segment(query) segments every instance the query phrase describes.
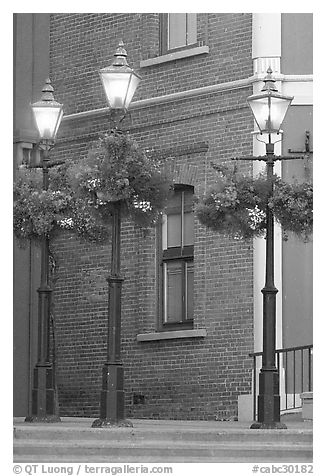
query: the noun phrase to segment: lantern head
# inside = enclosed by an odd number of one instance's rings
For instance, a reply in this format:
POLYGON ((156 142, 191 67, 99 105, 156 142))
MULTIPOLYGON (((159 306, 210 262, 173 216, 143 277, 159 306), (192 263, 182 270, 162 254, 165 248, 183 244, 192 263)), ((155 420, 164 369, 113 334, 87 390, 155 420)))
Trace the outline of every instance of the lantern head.
POLYGON ((267 71, 267 75, 264 79, 265 84, 261 92, 262 93, 251 95, 247 100, 247 101, 251 109, 256 122, 261 133, 266 133, 270 134, 275 133, 279 134, 281 125, 285 117, 287 111, 293 99, 293 97, 283 95, 279 93, 275 85, 275 80, 272 76, 272 71, 270 66, 267 71))
POLYGON ((55 101, 53 94, 54 90, 49 79, 47 79, 45 85, 42 90, 42 95, 41 100, 36 102, 31 105, 36 125, 41 139, 46 140, 54 141, 63 116, 63 105, 55 101))
POLYGON ((127 110, 133 97, 141 78, 127 63, 127 53, 121 40, 116 51, 114 60, 111 65, 99 71, 102 82, 106 95, 109 106, 112 109, 127 110))

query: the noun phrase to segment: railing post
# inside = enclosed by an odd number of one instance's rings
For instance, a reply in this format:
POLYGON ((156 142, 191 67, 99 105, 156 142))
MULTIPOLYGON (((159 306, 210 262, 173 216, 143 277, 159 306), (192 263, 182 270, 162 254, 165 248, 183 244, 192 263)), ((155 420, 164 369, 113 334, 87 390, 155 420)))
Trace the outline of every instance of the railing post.
POLYGON ((304 352, 302 348, 301 350, 301 393, 303 393, 304 389, 304 352))
POLYGON ((311 368, 312 370, 311 363, 311 358, 312 348, 309 348, 308 353, 308 388, 310 392, 312 390, 311 379, 311 368))
POLYGON ((293 408, 295 408, 295 403, 296 391, 295 386, 296 388, 296 383, 295 372, 296 368, 295 364, 295 360, 296 354, 294 349, 293 351, 293 408))

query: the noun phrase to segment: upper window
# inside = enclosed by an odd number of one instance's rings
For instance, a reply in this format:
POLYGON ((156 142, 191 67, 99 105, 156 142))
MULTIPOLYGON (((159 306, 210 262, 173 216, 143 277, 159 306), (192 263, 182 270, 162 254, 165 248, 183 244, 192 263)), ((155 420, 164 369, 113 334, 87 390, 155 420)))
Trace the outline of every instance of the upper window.
POLYGON ((161 15, 161 54, 164 54, 170 51, 190 46, 192 46, 197 43, 197 13, 165 13, 161 15))
POLYGON ((193 318, 193 302, 194 268, 193 262, 194 256, 194 224, 193 201, 193 187, 183 187, 181 188, 176 188, 172 197, 169 201, 168 205, 163 216, 162 229, 161 274, 161 285, 162 293, 161 306, 162 310, 161 315, 161 321, 163 329, 171 329, 177 326, 187 328, 192 328, 193 318))

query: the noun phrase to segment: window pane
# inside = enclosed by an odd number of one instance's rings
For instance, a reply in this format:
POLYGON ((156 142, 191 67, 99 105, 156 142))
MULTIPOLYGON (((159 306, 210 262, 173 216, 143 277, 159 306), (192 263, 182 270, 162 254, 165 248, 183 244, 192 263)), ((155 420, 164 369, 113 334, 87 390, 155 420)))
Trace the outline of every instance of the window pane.
POLYGON ((197 42, 197 20, 196 13, 188 13, 187 16, 187 45, 192 44, 197 42))
POLYGON ((182 322, 182 262, 170 262, 164 264, 164 323, 182 322))
POLYGON ((165 250, 167 249, 167 216, 164 212, 162 215, 162 249, 165 250))
POLYGON ((194 241, 194 225, 193 202, 193 192, 188 190, 183 192, 184 202, 183 211, 184 209, 183 222, 183 246, 193 245, 194 241))
POLYGON ((166 211, 168 215, 169 214, 180 214, 181 212, 181 208, 182 204, 181 197, 182 196, 181 192, 174 192, 174 193, 169 199, 166 211))
POLYGON ((186 262, 186 319, 188 320, 192 320, 193 318, 193 304, 194 282, 194 267, 193 263, 186 262))
POLYGON ((168 37, 168 48, 171 49, 187 45, 186 39, 187 27, 186 19, 187 15, 186 13, 174 13, 169 15, 169 21, 168 28, 169 32, 168 37))
POLYGON ((184 194, 184 208, 186 212, 192 211, 193 207, 193 190, 187 190, 183 192, 184 194))
POLYGON ((185 246, 194 244, 194 219, 193 212, 189 212, 184 214, 184 241, 183 245, 185 246))
POLYGON ((181 245, 181 213, 179 214, 169 214, 167 217, 167 244, 168 248, 173 247, 180 247, 181 245))

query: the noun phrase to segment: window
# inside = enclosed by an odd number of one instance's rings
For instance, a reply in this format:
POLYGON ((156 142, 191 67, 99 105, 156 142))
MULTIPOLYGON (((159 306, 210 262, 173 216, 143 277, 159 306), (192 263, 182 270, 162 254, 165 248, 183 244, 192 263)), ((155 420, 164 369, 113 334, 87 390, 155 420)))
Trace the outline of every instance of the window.
POLYGON ((15 144, 15 155, 16 165, 19 166, 21 165, 32 166, 40 163, 40 150, 36 146, 36 145, 31 142, 16 141, 15 144))
POLYGON ((165 54, 170 51, 195 45, 197 42, 197 13, 166 13, 161 15, 161 54, 165 54))
POLYGON ((144 68, 177 60, 197 56, 209 54, 208 37, 208 14, 204 13, 159 13, 146 18, 145 28, 152 32, 142 46, 142 54, 143 58, 140 62, 140 67, 144 68))
POLYGON ((161 243, 162 247, 161 256, 161 327, 166 330, 177 327, 192 328, 193 318, 194 258, 194 224, 193 201, 193 187, 187 186, 180 186, 175 188, 174 193, 170 200, 163 216, 163 220, 161 229, 162 237, 161 243))

